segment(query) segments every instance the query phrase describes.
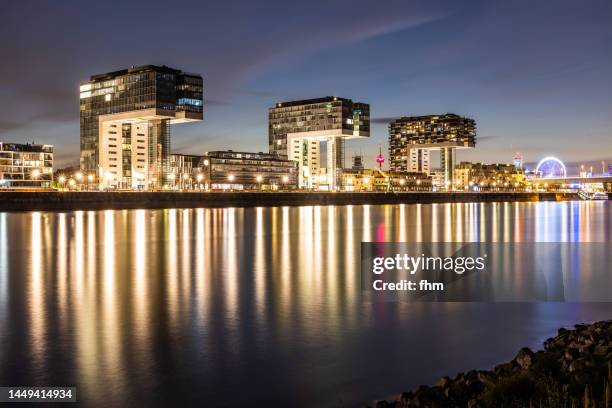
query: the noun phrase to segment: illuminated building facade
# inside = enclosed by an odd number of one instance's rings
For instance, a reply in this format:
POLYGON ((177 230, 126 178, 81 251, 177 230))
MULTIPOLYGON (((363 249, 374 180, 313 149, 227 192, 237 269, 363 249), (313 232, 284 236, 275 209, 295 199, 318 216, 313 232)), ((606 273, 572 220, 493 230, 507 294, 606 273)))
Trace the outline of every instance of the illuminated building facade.
POLYGON ((318 188, 320 169, 324 167, 329 178, 326 182, 332 190, 339 189, 341 171, 344 167, 344 146, 347 139, 369 137, 370 131, 369 105, 338 97, 330 96, 321 98, 277 103, 275 107, 269 108, 269 151, 280 155, 298 163, 298 187, 307 189, 318 188), (321 165, 321 143, 325 143, 326 151, 326 166, 321 165))
POLYGON ((53 179, 53 146, 44 144, 28 144, 8 143, 0 142, 0 188, 28 187, 32 188, 49 187, 53 179))
POLYGON ((348 169, 342 171, 342 185, 344 191, 366 192, 377 191, 381 192, 390 191, 430 191, 432 187, 432 183, 431 178, 424 173, 418 172, 406 172, 384 171, 377 169, 348 169))
POLYGON ((394 121, 389 124, 389 144, 390 170, 395 171, 430 172, 430 150, 439 150, 441 170, 444 175, 444 183, 447 189, 454 189, 455 149, 460 148, 475 148, 476 136, 476 122, 472 119, 463 117, 449 113, 441 115, 432 115, 409 117, 403 117, 394 121))
POLYGON ((170 125, 203 120, 203 92, 202 77, 163 66, 146 65, 93 76, 87 81, 80 84, 80 169, 86 175, 94 175, 101 188, 156 189, 168 185, 170 170, 170 125))
POLYGON ((278 154, 272 153, 235 152, 229 149, 228 151, 212 151, 200 156, 174 154, 171 156, 172 172, 170 176, 172 189, 222 190, 289 190, 297 188, 297 165, 294 161, 282 158, 278 154))
POLYGON ((511 190, 525 187, 527 181, 523 169, 513 164, 489 164, 465 162, 461 162, 455 169, 455 184, 457 189, 470 190, 511 190))

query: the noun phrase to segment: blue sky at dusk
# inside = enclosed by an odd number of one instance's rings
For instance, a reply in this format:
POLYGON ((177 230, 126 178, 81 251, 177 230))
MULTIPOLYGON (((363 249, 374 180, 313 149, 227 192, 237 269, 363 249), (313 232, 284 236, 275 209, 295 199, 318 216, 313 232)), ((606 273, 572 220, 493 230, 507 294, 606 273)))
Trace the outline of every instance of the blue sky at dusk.
POLYGON ((401 116, 451 112, 475 118, 478 126, 477 148, 457 154, 459 160, 510 162, 515 151, 520 150, 528 163, 552 154, 567 162, 612 161, 612 1, 573 1, 312 1, 304 2, 278 1, 251 1, 135 2, 21 1, 4 3, 0 28, 0 102, 0 141, 55 143, 57 166, 78 163, 79 139, 78 108, 78 84, 91 75, 144 64, 166 65, 203 75, 205 91, 205 119, 202 123, 173 126, 173 152, 198 154, 217 149, 267 151, 267 108, 278 101, 335 95, 371 104, 372 125, 371 140, 348 142, 347 155, 361 151, 372 166, 379 141, 386 151, 388 119, 401 116))

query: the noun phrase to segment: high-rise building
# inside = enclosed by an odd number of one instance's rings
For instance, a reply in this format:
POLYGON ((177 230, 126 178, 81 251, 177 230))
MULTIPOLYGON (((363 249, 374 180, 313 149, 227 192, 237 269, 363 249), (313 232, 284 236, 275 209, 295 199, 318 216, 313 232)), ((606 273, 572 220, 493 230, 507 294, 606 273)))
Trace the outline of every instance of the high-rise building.
POLYGON ((42 144, 30 144, 8 143, 0 142, 0 188, 5 187, 49 187, 53 177, 53 146, 42 144))
POLYGON ((476 138, 476 125, 474 120, 449 113, 441 115, 433 115, 410 117, 403 117, 394 121, 389 124, 389 143, 390 169, 394 171, 430 172, 430 150, 439 150, 441 170, 444 175, 444 183, 447 189, 454 189, 455 148, 471 148, 475 146, 476 138))
POLYGON ((364 169, 363 158, 364 157, 360 154, 358 155, 354 155, 352 158, 352 164, 351 169, 354 170, 360 170, 364 169))
POLYGON ((203 120, 203 88, 201 76, 162 66, 146 65, 93 76, 87 81, 80 84, 80 168, 85 175, 93 175, 102 187, 150 189, 161 188, 167 184, 170 171, 170 125, 203 120))
POLYGON ((285 157, 298 163, 298 182, 300 188, 316 188, 319 181, 319 170, 324 166, 329 179, 325 183, 335 190, 341 180, 340 171, 345 167, 344 158, 344 145, 346 139, 369 137, 370 130, 369 105, 338 97, 329 96, 322 98, 277 103, 275 107, 269 108, 269 151, 285 157), (321 165, 321 142, 326 144, 326 166, 321 165))

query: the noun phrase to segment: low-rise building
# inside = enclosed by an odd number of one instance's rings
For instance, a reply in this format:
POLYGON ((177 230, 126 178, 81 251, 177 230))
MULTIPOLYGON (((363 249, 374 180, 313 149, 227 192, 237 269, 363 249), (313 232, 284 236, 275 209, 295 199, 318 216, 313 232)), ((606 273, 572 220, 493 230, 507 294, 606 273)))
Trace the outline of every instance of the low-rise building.
POLYGON ((0 188, 49 188, 53 179, 53 146, 44 144, 25 144, 0 142, 0 188))
POLYGON ((168 187, 172 189, 184 190, 197 189, 201 189, 204 187, 199 184, 203 184, 203 156, 199 155, 177 154, 170 154, 170 170, 168 178, 168 187))
POLYGON ((277 153, 270 153, 236 152, 230 150, 226 151, 212 151, 200 156, 171 154, 171 166, 170 185, 172 189, 189 190, 284 190, 297 188, 297 164, 293 161, 281 158, 277 153))
POLYGON ((346 191, 430 191, 432 186, 430 177, 426 173, 417 172, 385 171, 377 169, 366 169, 354 170, 344 169, 342 175, 342 187, 346 191))
POLYGON ((526 177, 523 168, 510 164, 487 164, 479 163, 463 162, 455 167, 455 185, 458 190, 475 190, 482 191, 505 190, 520 189, 524 188, 526 184, 526 177))

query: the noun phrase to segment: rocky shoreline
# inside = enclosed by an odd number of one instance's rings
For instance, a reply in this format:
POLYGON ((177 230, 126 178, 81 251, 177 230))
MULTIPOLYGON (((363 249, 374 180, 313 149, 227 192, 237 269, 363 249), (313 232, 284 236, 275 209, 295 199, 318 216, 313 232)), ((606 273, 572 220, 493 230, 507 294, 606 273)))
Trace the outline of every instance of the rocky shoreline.
POLYGON ((512 361, 498 365, 492 370, 473 370, 466 373, 459 373, 455 378, 443 377, 439 379, 435 386, 421 386, 417 390, 403 393, 396 401, 380 401, 375 404, 375 408, 402 408, 425 407, 429 408, 456 407, 478 408, 483 407, 528 407, 607 408, 612 407, 612 321, 602 321, 597 323, 576 325, 573 330, 559 329, 558 334, 544 342, 544 349, 533 353, 529 348, 522 348, 512 361))

